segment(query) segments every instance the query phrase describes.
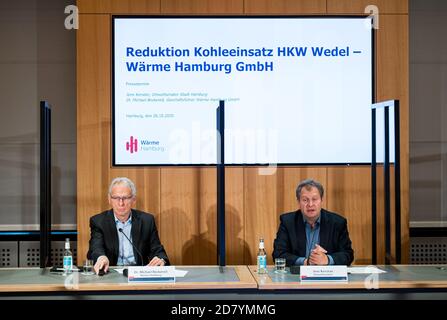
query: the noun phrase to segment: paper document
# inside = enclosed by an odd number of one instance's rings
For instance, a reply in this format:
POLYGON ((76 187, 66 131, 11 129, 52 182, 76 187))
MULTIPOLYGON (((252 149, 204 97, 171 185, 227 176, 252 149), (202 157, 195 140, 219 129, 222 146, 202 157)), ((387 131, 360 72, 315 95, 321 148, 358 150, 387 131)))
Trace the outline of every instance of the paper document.
POLYGON ((187 271, 183 270, 175 269, 175 276, 178 277, 183 277, 189 272, 187 271))
POLYGON ((366 266, 368 267, 348 267, 348 274, 374 274, 385 273, 387 272, 376 267, 366 266))

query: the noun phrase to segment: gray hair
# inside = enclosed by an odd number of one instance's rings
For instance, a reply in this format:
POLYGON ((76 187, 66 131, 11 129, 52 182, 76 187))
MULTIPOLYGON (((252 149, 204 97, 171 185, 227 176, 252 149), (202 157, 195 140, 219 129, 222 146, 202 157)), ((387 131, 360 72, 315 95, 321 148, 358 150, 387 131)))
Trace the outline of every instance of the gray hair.
POLYGON ((306 179, 302 181, 301 181, 298 186, 296 190, 296 196, 299 201, 301 193, 301 192, 304 187, 307 191, 308 190, 313 187, 317 188, 319 192, 321 198, 323 198, 324 193, 324 189, 322 185, 319 182, 312 179, 306 179))
POLYGON ((134 183, 129 179, 126 177, 115 177, 110 184, 108 192, 109 195, 111 195, 113 187, 118 184, 123 184, 130 188, 132 197, 135 197, 137 192, 136 193, 136 188, 134 183))

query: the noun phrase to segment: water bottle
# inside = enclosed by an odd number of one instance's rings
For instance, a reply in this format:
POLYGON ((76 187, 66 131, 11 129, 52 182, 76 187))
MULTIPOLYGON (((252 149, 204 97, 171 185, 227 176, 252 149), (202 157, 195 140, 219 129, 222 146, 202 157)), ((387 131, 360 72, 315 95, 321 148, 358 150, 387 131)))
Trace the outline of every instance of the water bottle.
POLYGON ((68 238, 65 241, 65 249, 63 255, 63 264, 64 274, 67 274, 72 272, 73 266, 73 258, 72 253, 70 249, 70 242, 68 238))
POLYGON ((265 239, 261 238, 259 244, 259 248, 257 256, 257 270, 258 274, 265 274, 268 272, 267 269, 267 256, 264 245, 264 240, 265 239))

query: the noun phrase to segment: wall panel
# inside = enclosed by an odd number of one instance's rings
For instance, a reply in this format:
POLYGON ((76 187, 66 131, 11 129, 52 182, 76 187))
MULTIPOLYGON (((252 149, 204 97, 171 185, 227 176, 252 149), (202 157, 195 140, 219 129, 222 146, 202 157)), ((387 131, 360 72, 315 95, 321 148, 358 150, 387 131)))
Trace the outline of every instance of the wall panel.
POLYGON ((408 15, 386 15, 381 17, 380 22, 380 28, 377 34, 377 101, 382 101, 392 99, 400 99, 400 127, 401 137, 400 141, 401 149, 401 189, 402 231, 402 242, 403 262, 407 262, 409 257, 409 64, 408 19, 408 15))
POLYGON ((89 219, 91 215, 107 208, 104 195, 107 188, 109 161, 106 153, 109 148, 110 112, 105 115, 103 113, 106 108, 110 108, 110 58, 110 21, 108 15, 80 15, 80 28, 77 33, 77 154, 77 217, 78 239, 78 262, 83 260, 88 249, 89 231, 89 219))
POLYGON ((245 229, 246 241, 251 249, 251 257, 247 263, 250 264, 255 264, 257 251, 260 237, 264 238, 268 262, 270 265, 272 262, 273 241, 275 237, 277 229, 278 221, 277 217, 278 213, 278 204, 277 206, 278 197, 277 193, 278 187, 278 179, 281 179, 282 174, 279 171, 272 175, 258 175, 258 168, 244 168, 244 191, 245 229))
POLYGON ((226 207, 225 211, 226 219, 226 263, 230 265, 235 265, 246 264, 251 257, 253 249, 248 244, 245 239, 245 228, 244 193, 245 186, 244 183, 244 169, 239 167, 228 167, 226 171, 225 187, 226 207))
POLYGON ((318 14, 322 14, 326 13, 326 0, 258 0, 245 0, 245 13, 250 14, 318 14))
POLYGON ((372 238, 371 227, 371 191, 370 167, 354 167, 349 168, 339 167, 332 167, 328 168, 327 198, 328 196, 327 208, 331 211, 335 212, 345 217, 348 222, 348 228, 355 255, 355 262, 358 264, 370 264, 372 251, 370 243, 372 238))
POLYGON ((204 264, 212 264, 215 260, 216 251, 213 243, 215 231, 212 214, 208 215, 210 208, 210 201, 214 201, 215 188, 206 188, 210 182, 212 169, 174 168, 161 168, 161 226, 160 231, 163 235, 162 240, 171 262, 175 264, 193 264, 200 260, 204 264))
MULTIPOLYGON (((364 1, 345 0, 341 1, 241 0, 219 1, 215 0, 148 0, 144 1, 116 0, 111 1, 95 0, 79 0, 80 18, 80 28, 77 32, 77 184, 78 259, 82 262, 88 249, 89 231, 88 220, 91 215, 108 208, 106 196, 108 185, 112 178, 121 175, 129 176, 136 182, 138 190, 137 207, 155 215, 161 238, 173 263, 178 264, 216 264, 216 190, 215 169, 206 167, 196 168, 179 168, 137 167, 111 168, 111 98, 110 24, 111 14, 245 14, 285 14, 363 13, 364 1)), ((227 264, 254 264, 260 235, 265 238, 270 264, 273 243, 279 222, 279 214, 296 209, 295 190, 297 183, 304 178, 312 177, 322 182, 326 190, 324 206, 346 216, 356 252, 356 263, 367 263, 370 255, 370 173, 368 167, 281 167, 273 175, 260 175, 257 167, 232 167, 227 169, 226 184, 226 242, 227 264)), ((377 35, 377 100, 400 99, 402 108, 402 229, 403 253, 408 257, 408 192, 409 188, 408 167, 408 28, 407 1, 396 0, 392 1, 373 1, 385 15, 380 17, 380 25, 377 35)), ((379 225, 379 239, 383 239, 383 227, 379 225)))
POLYGON ((328 14, 363 14, 367 6, 372 5, 377 6, 380 15, 383 14, 408 14, 408 0, 341 0, 327 0, 327 10, 328 14))
POLYGON ((93 0, 77 0, 77 5, 81 14, 88 13, 98 13, 121 14, 158 14, 160 11, 160 0, 93 0))
POLYGON ((243 0, 230 0, 226 1, 218 0, 161 0, 161 13, 164 14, 243 14, 243 0))

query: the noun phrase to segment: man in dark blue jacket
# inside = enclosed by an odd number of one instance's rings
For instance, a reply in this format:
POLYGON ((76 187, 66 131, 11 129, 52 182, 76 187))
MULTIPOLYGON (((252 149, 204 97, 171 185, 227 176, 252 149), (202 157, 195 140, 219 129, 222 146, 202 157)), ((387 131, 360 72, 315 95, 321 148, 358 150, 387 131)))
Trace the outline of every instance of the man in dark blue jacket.
POLYGON ((97 274, 101 270, 107 271, 110 265, 118 265, 122 266, 135 265, 163 266, 170 264, 167 255, 160 241, 153 214, 146 213, 132 208, 135 203, 136 197, 136 189, 134 183, 129 179, 125 177, 114 178, 110 185, 108 195, 108 199, 112 209, 105 211, 90 218, 91 237, 89 244, 89 251, 87 256, 95 261, 94 269, 97 274))
POLYGON ((296 265, 350 265, 354 258, 354 254, 349 236, 346 219, 336 213, 330 212, 321 208, 324 191, 323 187, 319 182, 309 179, 301 182, 298 186, 296 191, 296 195, 300 209, 294 212, 287 213, 280 215, 280 224, 274 244, 273 258, 285 258, 287 266, 296 265))

